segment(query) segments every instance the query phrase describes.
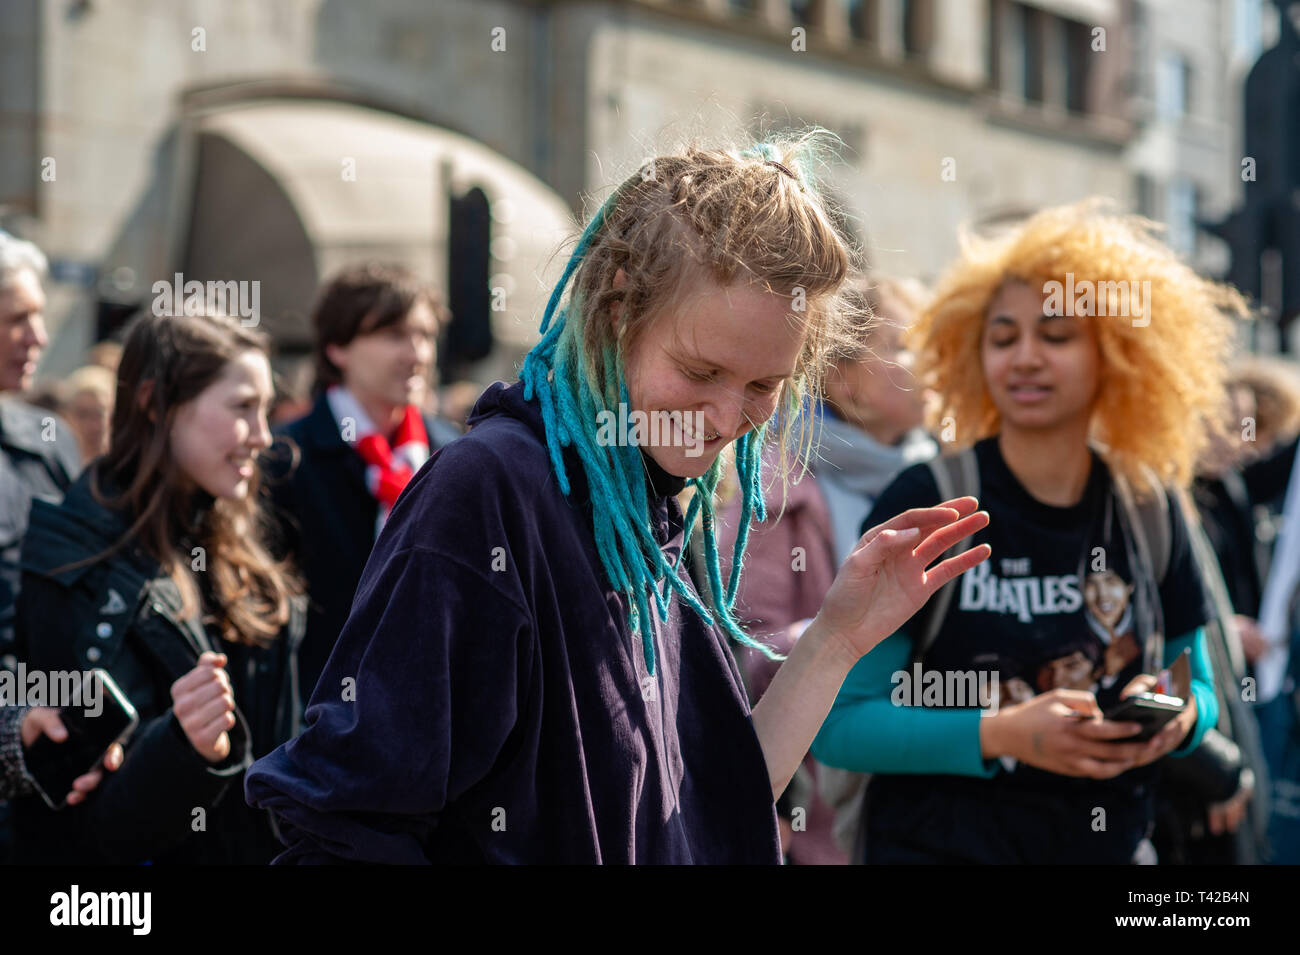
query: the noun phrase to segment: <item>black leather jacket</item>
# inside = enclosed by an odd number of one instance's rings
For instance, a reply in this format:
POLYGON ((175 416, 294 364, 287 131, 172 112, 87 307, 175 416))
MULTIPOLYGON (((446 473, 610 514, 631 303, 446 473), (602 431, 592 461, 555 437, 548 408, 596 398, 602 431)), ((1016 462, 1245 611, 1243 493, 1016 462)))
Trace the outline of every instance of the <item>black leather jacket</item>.
POLYGON ((15 802, 15 841, 17 862, 118 863, 266 863, 279 849, 268 815, 249 808, 243 798, 242 775, 251 761, 298 734, 300 723, 296 654, 305 626, 305 602, 296 600, 290 626, 266 649, 228 644, 206 629, 196 616, 182 617, 180 591, 141 548, 129 546, 108 557, 68 570, 64 565, 101 554, 122 537, 129 525, 125 515, 103 507, 91 496, 88 472, 70 487, 61 506, 35 501, 22 553, 23 577, 17 620, 18 650, 29 669, 68 670, 101 667, 107 670, 139 713, 139 724, 128 741, 123 767, 108 774, 87 802, 55 813, 33 796, 15 802), (211 765, 191 747, 171 709, 170 687, 209 649, 226 653, 237 710, 230 757, 211 765))
POLYGON ((0 665, 12 664, 14 649, 14 614, 21 577, 20 554, 32 500, 36 498, 57 502, 81 469, 80 452, 69 426, 52 412, 8 397, 0 400, 0 665))

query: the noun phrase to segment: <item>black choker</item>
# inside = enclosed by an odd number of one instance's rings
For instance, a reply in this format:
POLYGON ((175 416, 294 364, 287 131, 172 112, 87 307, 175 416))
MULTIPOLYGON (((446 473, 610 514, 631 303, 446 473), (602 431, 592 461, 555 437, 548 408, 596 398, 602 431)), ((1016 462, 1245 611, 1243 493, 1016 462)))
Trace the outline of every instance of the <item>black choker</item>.
POLYGON ((655 498, 664 498, 678 495, 685 487, 688 479, 669 474, 663 469, 644 448, 641 448, 642 458, 645 463, 647 483, 651 496, 655 498))

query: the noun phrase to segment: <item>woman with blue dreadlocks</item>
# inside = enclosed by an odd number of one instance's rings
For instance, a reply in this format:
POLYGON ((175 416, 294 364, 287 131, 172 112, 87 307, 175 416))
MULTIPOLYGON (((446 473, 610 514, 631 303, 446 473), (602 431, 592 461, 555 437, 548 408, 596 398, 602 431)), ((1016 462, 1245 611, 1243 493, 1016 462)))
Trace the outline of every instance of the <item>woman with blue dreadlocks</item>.
POLYGON ((653 160, 615 190, 584 230, 547 307, 538 342, 515 385, 495 384, 477 401, 466 436, 442 449, 407 486, 374 548, 345 626, 307 710, 304 734, 257 762, 247 774, 247 799, 275 814, 286 849, 278 862, 780 862, 774 799, 786 787, 853 664, 915 612, 938 586, 987 557, 987 547, 926 567, 987 521, 971 497, 905 513, 866 534, 844 564, 818 615, 751 712, 726 640, 754 645, 732 612, 749 523, 764 516, 760 455, 770 420, 786 431, 846 334, 840 298, 850 259, 810 175, 824 134, 814 132, 740 152, 695 148, 653 160), (744 500, 730 574, 720 575, 713 499, 728 448, 733 455, 744 500), (709 594, 700 596, 679 561, 691 533, 702 534, 709 594), (689 486, 692 495, 684 515, 675 497, 689 486))

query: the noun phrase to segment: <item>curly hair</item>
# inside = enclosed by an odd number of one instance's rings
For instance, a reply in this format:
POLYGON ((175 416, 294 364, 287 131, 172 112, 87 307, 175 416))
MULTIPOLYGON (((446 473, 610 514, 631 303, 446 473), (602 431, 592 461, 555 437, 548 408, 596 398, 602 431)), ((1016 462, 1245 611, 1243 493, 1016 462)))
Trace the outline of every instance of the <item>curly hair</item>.
POLYGON ((1092 199, 1040 211, 1002 235, 980 237, 963 229, 960 256, 938 282, 934 299, 910 331, 909 343, 916 355, 919 379, 939 394, 929 422, 951 447, 962 448, 1000 431, 1001 421, 986 384, 980 353, 987 308, 1006 282, 1019 281, 1047 292, 1048 282, 1072 286, 1084 280, 1109 294, 1097 298, 1095 325, 1101 362, 1100 385, 1091 415, 1090 438, 1104 449, 1109 467, 1123 475, 1140 495, 1149 491, 1148 470, 1162 482, 1184 487, 1191 479, 1200 450, 1220 416, 1233 334, 1231 315, 1248 316, 1246 302, 1235 289, 1200 276, 1157 238, 1158 226, 1143 218, 1118 213, 1106 200, 1092 199), (1118 317, 1117 290, 1149 282, 1140 320, 1118 317))

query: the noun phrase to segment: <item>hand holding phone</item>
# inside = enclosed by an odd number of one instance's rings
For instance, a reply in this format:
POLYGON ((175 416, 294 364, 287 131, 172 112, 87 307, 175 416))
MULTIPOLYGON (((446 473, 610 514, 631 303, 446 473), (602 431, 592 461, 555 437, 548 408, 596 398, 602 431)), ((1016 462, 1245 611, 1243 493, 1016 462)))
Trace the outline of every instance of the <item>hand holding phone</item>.
MULTIPOLYGON (((20 740, 25 750, 43 736, 57 743, 64 743, 68 738, 68 731, 61 720, 57 709, 46 707, 36 707, 29 710, 24 717, 20 731, 20 740)), ((115 742, 108 749, 102 760, 88 772, 76 778, 65 800, 67 805, 76 805, 83 801, 101 782, 104 770, 115 771, 122 765, 124 754, 121 744, 115 742)))
POLYGON ((1147 742, 1185 711, 1190 693, 1190 653, 1185 649, 1171 665, 1155 675, 1142 674, 1134 678, 1125 688, 1123 697, 1104 711, 1103 716, 1107 721, 1135 723, 1143 727, 1137 734, 1110 741, 1120 743, 1147 742))
POLYGON ((42 708, 29 713, 23 723, 24 761, 36 791, 50 808, 57 810, 81 802, 99 783, 102 777, 101 768, 116 769, 123 759, 121 746, 139 722, 136 711, 106 671, 98 669, 81 674, 79 691, 83 705, 98 700, 98 705, 69 706, 57 711, 42 708))
POLYGON ((1140 724, 1143 728, 1135 735, 1115 740, 1113 742, 1147 742, 1170 722, 1185 711, 1186 704, 1184 699, 1157 693, 1139 693, 1127 697, 1105 711, 1104 719, 1115 722, 1131 722, 1140 724))

